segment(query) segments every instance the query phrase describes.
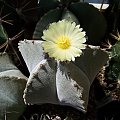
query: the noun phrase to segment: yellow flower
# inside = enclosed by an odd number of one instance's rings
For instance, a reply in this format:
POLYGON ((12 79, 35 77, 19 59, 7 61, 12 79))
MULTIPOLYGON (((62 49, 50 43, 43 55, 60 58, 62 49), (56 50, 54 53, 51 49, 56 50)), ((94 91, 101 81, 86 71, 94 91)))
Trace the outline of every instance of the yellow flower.
POLYGON ((80 25, 76 25, 76 23, 74 22, 70 22, 66 20, 62 20, 57 22, 51 23, 47 30, 45 30, 44 29, 42 38, 44 41, 42 43, 42 47, 43 47, 45 52, 48 53, 49 57, 52 57, 56 59, 56 60, 65 61, 75 61, 75 57, 77 57, 81 55, 82 54, 82 50, 80 49, 85 49, 85 44, 84 44, 86 41, 85 34, 84 30, 83 32, 81 27, 80 29, 80 25))

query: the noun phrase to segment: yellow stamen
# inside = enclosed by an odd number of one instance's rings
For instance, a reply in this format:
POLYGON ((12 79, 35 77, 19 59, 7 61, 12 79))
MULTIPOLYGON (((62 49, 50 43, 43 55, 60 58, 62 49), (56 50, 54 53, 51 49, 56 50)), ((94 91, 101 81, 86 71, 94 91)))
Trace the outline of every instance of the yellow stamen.
POLYGON ((56 43, 59 48, 66 49, 70 47, 70 41, 69 37, 65 36, 60 36, 57 40, 57 42, 56 43))

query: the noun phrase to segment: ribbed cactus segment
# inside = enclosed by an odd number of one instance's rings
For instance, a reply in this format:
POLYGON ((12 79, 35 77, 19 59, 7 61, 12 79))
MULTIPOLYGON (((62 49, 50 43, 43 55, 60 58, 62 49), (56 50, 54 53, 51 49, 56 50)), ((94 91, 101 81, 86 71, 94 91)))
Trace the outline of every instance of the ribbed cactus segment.
POLYGON ((53 9, 56 9, 59 5, 58 0, 38 0, 39 10, 39 15, 42 16, 49 11, 53 9))
POLYGON ((58 101, 56 87, 56 80, 55 82, 56 76, 55 77, 56 72, 55 67, 56 66, 54 61, 48 62, 50 61, 44 60, 40 62, 34 69, 30 74, 27 84, 26 88, 24 92, 24 99, 27 104, 40 104, 49 103, 58 104, 58 101))
POLYGON ((98 9, 93 6, 88 4, 89 3, 75 3, 73 4, 72 4, 69 6, 69 10, 77 17, 81 26, 84 30, 84 32, 85 30, 88 37, 88 39, 87 43, 91 45, 98 45, 102 42, 101 41, 103 38, 106 32, 107 25, 106 21, 104 17, 100 12, 98 9))
POLYGON ((19 46, 19 51, 20 51, 24 59, 24 61, 25 61, 29 71, 30 73, 34 68, 40 61, 44 59, 43 48, 41 46, 41 41, 35 41, 31 40, 27 41, 29 40, 25 40, 20 42, 19 41, 19 45, 18 48, 19 46))
POLYGON ((107 74, 106 72, 108 79, 113 80, 120 80, 120 41, 119 41, 117 42, 116 43, 116 44, 112 46, 110 53, 111 60, 109 62, 109 66, 107 68, 107 74))
POLYGON ((59 20, 60 20, 62 12, 61 9, 55 9, 53 10, 52 10, 45 14, 38 22, 35 28, 35 30, 33 34, 33 39, 41 40, 42 34, 43 36, 43 30, 47 29, 47 27, 48 27, 50 23, 57 22, 59 20))
POLYGON ((2 24, 0 22, 0 45, 1 45, 5 42, 7 42, 5 41, 9 38, 8 37, 4 28, 2 24))
POLYGON ((27 78, 14 66, 9 58, 9 57, 5 52, 4 54, 0 54, 0 118, 1 120, 5 118, 5 114, 7 118, 5 119, 12 120, 18 120, 19 117, 23 112, 25 108, 25 105, 23 99, 23 92, 26 84, 27 78))
POLYGON ((81 57, 76 58, 76 61, 73 63, 76 65, 87 75, 90 81, 90 83, 91 85, 96 75, 102 67, 104 64, 105 66, 106 61, 110 60, 108 58, 108 54, 107 52, 103 50, 98 47, 93 46, 89 46, 83 51, 83 55, 82 53, 81 57))
POLYGON ((75 108, 84 112, 85 112, 87 108, 88 100, 89 93, 90 83, 88 78, 82 70, 78 68, 75 64, 71 63, 62 64, 58 63, 58 66, 56 76, 56 84, 57 92, 60 103, 64 105, 64 104, 67 105, 71 106, 75 108))
POLYGON ((111 52, 111 56, 115 61, 120 62, 120 41, 119 41, 117 42, 116 43, 116 44, 112 46, 111 52))
POLYGON ((77 18, 72 12, 67 9, 65 9, 62 14, 62 19, 65 19, 71 22, 76 22, 74 23, 79 24, 79 22, 77 18))

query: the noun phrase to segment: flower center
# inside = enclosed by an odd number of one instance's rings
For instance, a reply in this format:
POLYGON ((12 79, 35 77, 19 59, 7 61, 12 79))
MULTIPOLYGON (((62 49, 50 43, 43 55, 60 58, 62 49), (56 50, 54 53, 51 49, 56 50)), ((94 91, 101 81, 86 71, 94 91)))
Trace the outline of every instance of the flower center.
POLYGON ((70 47, 70 41, 69 37, 65 36, 60 36, 57 40, 57 42, 56 42, 59 48, 66 49, 70 47))

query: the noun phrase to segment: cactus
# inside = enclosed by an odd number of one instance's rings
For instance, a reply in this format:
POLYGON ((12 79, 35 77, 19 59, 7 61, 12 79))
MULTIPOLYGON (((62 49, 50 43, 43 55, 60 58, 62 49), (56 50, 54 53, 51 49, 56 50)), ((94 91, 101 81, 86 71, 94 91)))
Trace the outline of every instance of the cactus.
POLYGON ((4 26, 3 28, 2 24, 0 24, 0 45, 6 42, 7 38, 8 38, 5 30, 4 31, 4 26))
POLYGON ((107 69, 107 73, 106 73, 108 78, 111 80, 115 80, 115 81, 120 79, 119 76, 120 78, 120 49, 119 51, 120 47, 120 41, 116 42, 116 44, 112 46, 110 53, 111 61, 110 59, 109 65, 107 69))
POLYGON ((13 120, 18 120, 19 117, 23 112, 25 108, 25 106, 22 96, 23 96, 23 92, 26 84, 27 78, 19 71, 15 65, 13 65, 13 64, 9 58, 9 57, 6 53, 2 54, 4 53, 0 54, 0 118, 1 120, 5 118, 6 116, 6 119, 10 120, 15 119, 13 120))
POLYGON ((88 100, 90 85, 92 82, 95 76, 99 70, 105 63, 108 59, 107 53, 97 48, 92 49, 90 48, 84 51, 84 53, 77 62, 73 63, 63 63, 57 62, 52 59, 46 58, 43 55, 42 47, 40 47, 41 45, 41 41, 34 41, 34 43, 31 42, 33 41, 28 40, 26 41, 21 41, 19 44, 19 49, 24 59, 29 70, 30 74, 24 93, 24 98, 26 103, 29 104, 39 104, 48 103, 64 105, 72 106, 73 107, 84 112, 85 112, 87 108, 88 100), (93 61, 97 59, 102 60, 102 61, 95 62, 93 61), (34 63, 32 66, 30 64, 34 63), (82 65, 82 66, 79 65, 83 64, 82 65), (34 57, 29 57, 32 56, 34 57))

